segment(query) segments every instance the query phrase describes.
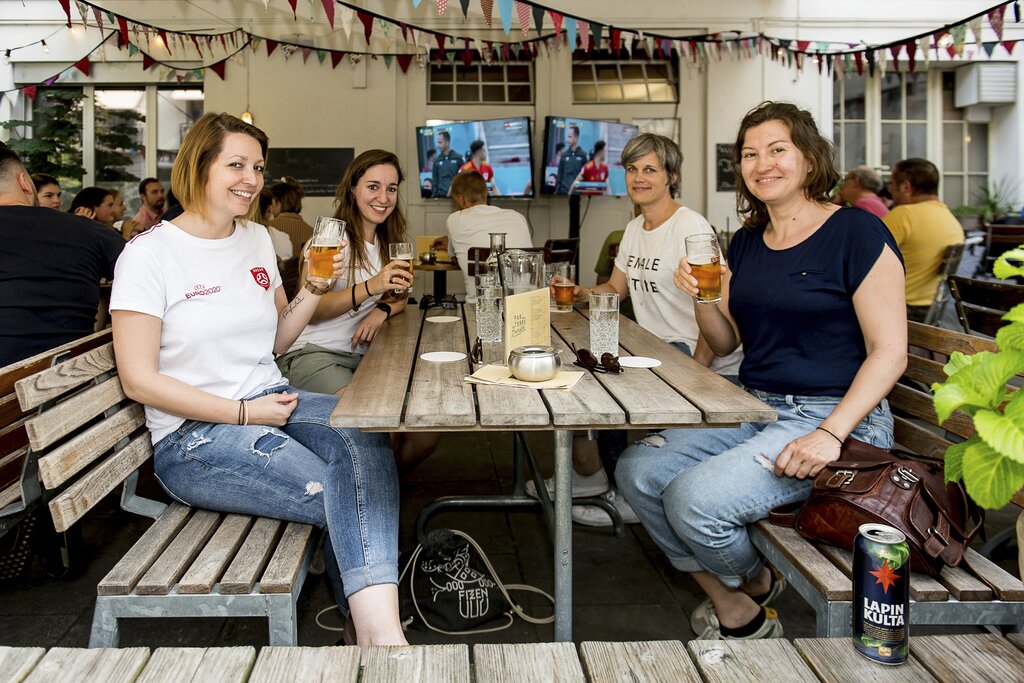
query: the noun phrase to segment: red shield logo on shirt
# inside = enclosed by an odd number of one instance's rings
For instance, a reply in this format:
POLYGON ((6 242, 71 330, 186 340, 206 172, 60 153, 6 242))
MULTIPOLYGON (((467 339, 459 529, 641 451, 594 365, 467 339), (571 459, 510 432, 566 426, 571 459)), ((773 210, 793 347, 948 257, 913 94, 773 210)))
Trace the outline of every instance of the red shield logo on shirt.
POLYGON ((269 291, 270 282, 270 278, 264 267, 254 267, 250 271, 256 283, 264 289, 269 291))

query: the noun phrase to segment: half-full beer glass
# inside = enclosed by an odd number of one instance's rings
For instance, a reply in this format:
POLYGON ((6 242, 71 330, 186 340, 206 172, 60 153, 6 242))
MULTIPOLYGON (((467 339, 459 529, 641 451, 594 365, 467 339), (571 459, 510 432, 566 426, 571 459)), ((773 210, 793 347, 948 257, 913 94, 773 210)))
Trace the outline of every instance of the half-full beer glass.
MULTIPOLYGON (((410 274, 412 273, 413 245, 409 242, 398 242, 389 244, 389 256, 391 261, 399 260, 408 262, 410 264, 405 268, 410 274)), ((407 291, 411 292, 412 288, 412 287, 391 290, 397 296, 404 295, 407 291)))
POLYGON ((548 283, 553 294, 554 306, 552 310, 558 312, 569 312, 573 310, 574 293, 576 285, 576 270, 573 264, 566 262, 551 263, 551 276, 548 283))
POLYGON ((316 220, 309 250, 309 280, 320 285, 329 285, 333 282, 334 262, 334 256, 340 253, 345 234, 345 221, 329 217, 319 216, 316 220))
POLYGON ((695 300, 699 303, 713 303, 721 301, 721 257, 719 244, 717 236, 713 234, 701 234, 685 237, 685 243, 686 255, 693 275, 698 281, 698 294, 695 300))

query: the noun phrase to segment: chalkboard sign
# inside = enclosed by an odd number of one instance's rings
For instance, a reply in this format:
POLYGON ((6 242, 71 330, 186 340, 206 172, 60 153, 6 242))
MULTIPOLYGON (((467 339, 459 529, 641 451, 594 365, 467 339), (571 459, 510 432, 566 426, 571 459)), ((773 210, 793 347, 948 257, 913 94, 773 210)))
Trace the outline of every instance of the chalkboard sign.
POLYGON ((272 148, 269 152, 269 161, 266 171, 266 181, 269 185, 285 176, 298 180, 306 197, 333 197, 348 166, 354 158, 354 148, 272 148))
POLYGON ((715 145, 716 149, 716 190, 720 192, 728 192, 736 190, 736 180, 732 162, 732 155, 733 145, 720 143, 715 145))

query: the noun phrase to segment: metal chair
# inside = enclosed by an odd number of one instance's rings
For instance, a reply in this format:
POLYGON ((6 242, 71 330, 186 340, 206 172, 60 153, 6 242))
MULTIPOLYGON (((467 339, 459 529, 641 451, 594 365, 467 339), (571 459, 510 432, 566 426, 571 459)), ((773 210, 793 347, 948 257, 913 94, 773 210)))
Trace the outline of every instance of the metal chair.
POLYGON ((550 239, 546 241, 544 247, 545 263, 568 262, 575 263, 580 242, 579 238, 565 238, 563 239, 550 239))
POLYGON ((924 324, 934 326, 942 316, 946 305, 950 297, 950 293, 946 278, 955 274, 960 263, 966 245, 962 243, 948 246, 946 250, 939 268, 941 279, 936 289, 935 295, 923 322, 924 324))
POLYGON ((979 264, 979 270, 989 273, 995 260, 1003 253, 1024 243, 1024 225, 1009 223, 983 223, 984 237, 985 244, 983 257, 979 264))
POLYGON ((1013 307, 1024 302, 1024 285, 1009 284, 1003 282, 974 279, 951 274, 948 278, 948 285, 957 310, 958 317, 965 333, 992 337, 1005 324, 1001 317, 1013 307))

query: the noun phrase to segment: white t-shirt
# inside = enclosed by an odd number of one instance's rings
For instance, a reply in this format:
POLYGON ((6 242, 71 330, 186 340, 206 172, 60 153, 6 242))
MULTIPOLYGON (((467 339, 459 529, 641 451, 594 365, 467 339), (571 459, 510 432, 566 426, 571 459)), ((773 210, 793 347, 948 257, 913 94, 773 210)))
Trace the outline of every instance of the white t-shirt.
MULTIPOLYGON (((376 307, 382 295, 376 295, 367 299, 356 309, 348 311, 331 319, 307 325, 288 351, 294 351, 302 348, 308 343, 336 351, 364 354, 369 348, 367 344, 361 344, 352 349, 351 339, 361 321, 376 307)), ((364 281, 377 274, 382 267, 378 244, 364 242, 368 262, 356 265, 354 279, 349 279, 350 269, 346 266, 343 276, 337 279, 332 287, 332 291, 348 291, 352 285, 364 281)), ((354 250, 346 249, 346 253, 352 255, 354 250)))
MULTIPOLYGON (((128 241, 116 265, 110 309, 141 312, 162 319, 158 372, 215 395, 236 400, 285 382, 272 356, 278 318, 274 292, 281 284, 275 253, 267 231, 257 224, 238 222, 231 236, 213 240, 194 237, 166 220, 128 241)), ((185 419, 146 406, 147 423, 154 444, 181 425, 185 419)))
POLYGON ((270 226, 265 226, 270 236, 277 258, 281 260, 286 260, 293 257, 293 248, 290 237, 282 231, 270 226))
MULTIPOLYGON (((449 252, 455 254, 464 273, 468 272, 468 252, 471 247, 490 248, 490 233, 506 232, 505 244, 506 248, 529 248, 533 246, 528 224, 524 216, 516 211, 483 204, 479 204, 464 210, 454 212, 447 219, 447 230, 449 237, 449 252)), ((467 275, 466 282, 468 299, 475 300, 475 283, 467 275)))
MULTIPOLYGON (((713 234, 713 230, 707 220, 698 213, 686 207, 680 207, 668 220, 652 231, 643 230, 644 216, 638 216, 627 224, 615 261, 615 267, 624 273, 637 323, 666 342, 683 342, 695 351, 699 330, 695 317, 693 298, 677 288, 673 282, 673 274, 680 260, 685 254, 685 237, 699 234, 713 234)), ((738 349, 728 356, 716 358, 710 367, 721 374, 737 374, 742 351, 738 349)))

